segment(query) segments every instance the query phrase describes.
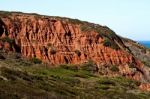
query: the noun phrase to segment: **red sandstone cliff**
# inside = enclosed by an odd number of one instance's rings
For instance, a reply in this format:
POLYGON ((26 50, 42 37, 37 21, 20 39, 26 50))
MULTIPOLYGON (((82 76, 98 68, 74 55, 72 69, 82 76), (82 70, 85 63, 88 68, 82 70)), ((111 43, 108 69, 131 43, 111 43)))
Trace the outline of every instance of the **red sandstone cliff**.
MULTIPOLYGON (((71 63, 76 63, 76 64, 85 62, 90 59, 94 61, 98 64, 106 63, 115 64, 122 64, 131 63, 133 62, 132 55, 123 50, 116 50, 109 47, 107 47, 103 46, 104 37, 99 36, 99 35, 100 34, 95 31, 81 31, 81 24, 74 24, 70 23, 67 19, 65 20, 61 20, 56 18, 46 17, 37 17, 33 15, 24 15, 12 13, 12 15, 7 17, 1 17, 3 24, 1 31, 1 37, 3 37, 7 36, 12 39, 15 39, 16 43, 21 49, 22 56, 23 55, 29 57, 36 57, 43 60, 45 62, 54 63, 52 64, 71 63), (50 52, 52 48, 57 51, 53 54, 50 52), (78 50, 81 54, 80 56, 75 53, 75 50, 78 50)), ((105 27, 100 27, 104 29, 103 31, 109 32, 111 30, 105 30, 105 27)), ((115 43, 116 38, 111 42, 115 43)), ((116 42, 119 43, 120 45, 120 42, 116 42)), ((121 48, 123 45, 122 43, 121 48)))
POLYGON ((9 52, 13 51, 21 53, 24 56, 29 58, 36 57, 40 59, 44 62, 51 64, 65 64, 63 63, 79 64, 87 62, 88 60, 92 60, 96 63, 99 68, 104 65, 109 64, 118 66, 120 70, 120 74, 139 80, 143 79, 143 75, 147 80, 149 73, 144 69, 144 65, 131 54, 130 51, 124 44, 120 37, 119 37, 111 30, 107 27, 94 24, 66 18, 52 17, 43 16, 31 14, 15 13, 6 13, 0 13, 1 20, 0 21, 0 39, 1 37, 0 45, 0 49, 2 49, 9 52), (132 64, 133 68, 128 67, 132 64))

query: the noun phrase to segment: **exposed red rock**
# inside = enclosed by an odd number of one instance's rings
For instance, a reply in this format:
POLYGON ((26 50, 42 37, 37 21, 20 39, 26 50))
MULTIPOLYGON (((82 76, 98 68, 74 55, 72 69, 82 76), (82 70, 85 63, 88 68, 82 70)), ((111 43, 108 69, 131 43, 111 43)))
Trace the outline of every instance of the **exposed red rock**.
POLYGON ((145 84, 141 84, 139 87, 140 89, 146 91, 150 91, 150 84, 148 83, 143 83, 145 84))
POLYGON ((111 34, 112 30, 111 30, 107 27, 85 22, 78 22, 78 20, 74 20, 65 18, 47 17, 45 16, 33 15, 18 13, 12 13, 6 16, 1 14, 0 28, 0 33, 1 39, 8 37, 9 38, 15 40, 14 45, 9 45, 11 44, 4 41, 0 43, 0 48, 5 50, 8 51, 15 51, 19 52, 24 56, 29 58, 36 57, 40 59, 44 62, 51 64, 63 64, 68 63, 75 64, 79 64, 87 62, 89 60, 93 60, 97 65, 99 67, 105 64, 109 64, 118 66, 121 74, 130 77, 134 79, 139 80, 143 79, 143 76, 145 76, 149 75, 149 73, 145 74, 145 69, 143 65, 139 60, 135 59, 133 55, 129 52, 128 48, 124 45, 123 41, 115 34, 111 34), (109 46, 104 46, 104 42, 106 38, 110 41, 113 45, 118 47, 118 49, 113 48, 109 46), (85 24, 89 27, 96 28, 84 31, 81 29, 85 24), (129 68, 130 63, 131 64, 135 64, 133 68, 129 68), (97 27, 100 31, 96 31, 97 27), (110 35, 114 35, 111 38, 110 35), (78 23, 75 22, 77 21, 78 23))
MULTIPOLYGON (((25 56, 30 57, 36 57, 46 62, 48 62, 54 64, 58 64, 69 63, 78 64, 83 63, 91 59, 95 62, 97 63, 97 65, 105 63, 112 64, 125 64, 132 63, 133 59, 132 55, 123 50, 115 50, 109 47, 107 47, 103 46, 103 42, 104 38, 102 37, 98 37, 98 33, 94 31, 86 32, 82 32, 80 28, 80 24, 72 24, 66 21, 51 18, 36 18, 36 16, 30 15, 25 15, 13 14, 10 16, 2 19, 5 25, 5 27, 8 33, 8 37, 14 39, 21 49, 21 53, 25 56), (51 47, 55 48, 56 52, 57 53, 52 55, 51 53, 50 53, 51 47), (79 57, 75 52, 75 50, 78 50, 82 53, 79 57), (50 44, 50 46, 47 45, 50 44)), ((5 31, 4 33, 3 31, 2 36, 6 35, 5 31)), ((4 44, 5 46, 3 47, 8 47, 8 45, 4 44)))

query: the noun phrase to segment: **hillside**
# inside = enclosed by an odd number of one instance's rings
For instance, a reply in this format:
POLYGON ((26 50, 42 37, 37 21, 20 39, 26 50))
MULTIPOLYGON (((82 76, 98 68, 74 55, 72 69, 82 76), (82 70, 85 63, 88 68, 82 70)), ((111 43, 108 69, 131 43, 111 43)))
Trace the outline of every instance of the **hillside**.
POLYGON ((94 98, 102 97, 105 99, 112 97, 114 95, 113 99, 120 97, 128 99, 130 95, 138 99, 144 99, 150 95, 146 92, 141 93, 143 92, 139 90, 150 91, 150 77, 149 58, 150 50, 140 45, 133 41, 119 36, 112 30, 106 26, 102 26, 97 24, 81 21, 77 19, 73 19, 60 17, 46 16, 32 13, 12 12, 0 11, 0 52, 1 50, 0 59, 0 86, 5 89, 0 91, 2 97, 6 97, 9 95, 18 98, 23 97, 28 99, 32 95, 34 99, 39 96, 44 97, 63 98, 69 97, 78 98, 98 96, 94 98), (11 85, 17 86, 14 89, 11 85), (23 87, 26 90, 22 90, 23 87), (15 92, 13 93, 13 89, 15 92))
POLYGON ((95 66, 91 63, 82 64, 82 66, 80 67, 76 65, 61 65, 57 67, 50 67, 46 64, 44 64, 38 63, 32 60, 29 60, 20 56, 21 55, 17 53, 9 54, 5 53, 1 53, 0 55, 5 57, 5 59, 1 57, 0 64, 0 99, 46 99, 80 99, 132 99, 149 99, 150 95, 150 93, 145 91, 140 90, 139 87, 141 83, 140 82, 125 78, 121 76, 113 77, 107 77, 102 74, 99 74, 94 71, 95 66))

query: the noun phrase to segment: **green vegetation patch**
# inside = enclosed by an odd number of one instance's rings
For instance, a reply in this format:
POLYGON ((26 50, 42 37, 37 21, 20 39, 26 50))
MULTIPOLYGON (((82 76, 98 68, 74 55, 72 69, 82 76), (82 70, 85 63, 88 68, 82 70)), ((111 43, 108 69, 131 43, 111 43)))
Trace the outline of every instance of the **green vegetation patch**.
POLYGON ((49 67, 48 65, 44 64, 35 64, 30 61, 16 58, 14 59, 9 59, 11 60, 5 59, 4 61, 0 61, 1 66, 0 69, 0 98, 3 99, 12 99, 10 98, 16 99, 27 98, 52 99, 74 99, 78 98, 85 99, 99 99, 100 97, 103 99, 148 99, 150 96, 149 92, 141 92, 139 89, 138 91, 138 87, 141 83, 130 79, 127 79, 123 77, 108 77, 96 74, 94 62, 90 60, 86 63, 79 66, 80 65, 67 64, 63 64, 56 67, 49 67), (29 63, 30 65, 27 64, 29 63))
POLYGON ((16 41, 15 40, 6 36, 7 37, 0 38, 1 41, 4 42, 9 42, 7 43, 12 44, 16 41))
POLYGON ((75 24, 82 24, 83 22, 77 19, 68 19, 70 23, 75 24))
POLYGON ((84 70, 91 72, 93 72, 93 73, 98 71, 98 69, 96 65, 92 60, 88 60, 88 62, 81 65, 81 69, 84 70))
POLYGON ((111 71, 115 72, 119 72, 119 68, 115 65, 112 65, 110 68, 111 71))
POLYGON ((10 17, 8 16, 13 15, 9 12, 5 11, 0 11, 0 17, 10 17))
POLYGON ((106 47, 111 47, 112 49, 119 50, 120 49, 118 45, 115 45, 117 44, 113 42, 115 41, 113 41, 108 38, 104 38, 103 45, 106 47))
POLYGON ((41 60, 35 57, 34 57, 29 60, 35 64, 41 64, 43 62, 41 60))

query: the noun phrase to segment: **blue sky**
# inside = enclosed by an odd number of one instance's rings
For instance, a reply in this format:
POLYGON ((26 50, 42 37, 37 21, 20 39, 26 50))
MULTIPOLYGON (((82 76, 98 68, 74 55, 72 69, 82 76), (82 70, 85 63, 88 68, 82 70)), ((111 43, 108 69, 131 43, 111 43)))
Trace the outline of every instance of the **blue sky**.
POLYGON ((106 25, 112 29, 118 34, 124 37, 127 37, 136 40, 150 40, 150 0, 0 0, 0 10, 12 11, 16 11, 29 12, 43 14, 53 16, 63 16, 68 17, 75 18, 86 21, 97 23, 102 25, 106 25))

